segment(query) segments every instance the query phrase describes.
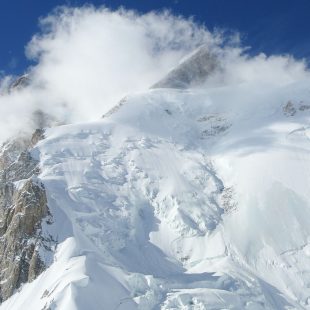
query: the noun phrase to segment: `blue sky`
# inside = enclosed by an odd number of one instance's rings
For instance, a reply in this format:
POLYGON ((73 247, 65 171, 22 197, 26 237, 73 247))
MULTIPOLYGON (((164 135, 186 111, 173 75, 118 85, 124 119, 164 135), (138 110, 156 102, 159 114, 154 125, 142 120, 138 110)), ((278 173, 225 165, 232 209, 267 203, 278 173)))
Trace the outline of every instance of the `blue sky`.
MULTIPOLYGON (((246 0, 142 0, 114 0, 108 1, 94 0, 86 2, 96 5, 105 5, 112 8, 122 6, 144 12, 166 8, 177 14, 194 17, 196 21, 203 23, 211 30, 216 27, 240 31, 243 43, 252 47, 250 52, 254 54, 261 52, 268 54, 291 54, 298 58, 305 58, 310 59, 310 42, 309 38, 310 20, 310 0, 262 0, 258 1, 246 0)), ((70 1, 52 0, 1 0, 0 21, 0 34, 1 38, 0 53, 0 70, 6 73, 21 74, 29 64, 24 54, 24 48, 34 33, 38 31, 38 20, 40 16, 45 16, 56 6, 66 4, 77 6, 84 5, 86 1, 74 0, 70 1)))

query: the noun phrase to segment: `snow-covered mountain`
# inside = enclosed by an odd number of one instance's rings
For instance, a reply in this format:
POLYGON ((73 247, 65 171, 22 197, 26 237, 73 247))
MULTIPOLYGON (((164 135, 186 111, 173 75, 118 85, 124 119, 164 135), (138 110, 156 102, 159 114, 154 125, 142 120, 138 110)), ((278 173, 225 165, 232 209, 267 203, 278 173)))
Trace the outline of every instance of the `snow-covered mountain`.
POLYGON ((165 77, 153 85, 152 88, 171 88, 184 89, 197 86, 205 82, 206 78, 217 69, 220 67, 215 55, 210 51, 210 47, 207 45, 203 45, 197 49, 191 54, 181 61, 179 65, 175 68, 170 71, 165 77))
MULTIPOLYGON (((27 146, 32 159, 38 164, 40 171, 33 178, 45 187, 49 221, 42 220, 40 234, 48 237, 58 246, 37 247, 38 254, 46 269, 32 282, 22 284, 9 299, 2 303, 0 309, 77 309, 81 310, 180 309, 310 309, 310 199, 309 126, 310 106, 309 87, 308 83, 288 84, 257 90, 253 97, 253 84, 203 86, 189 89, 191 72, 183 79, 185 70, 198 69, 187 59, 152 89, 128 96, 108 114, 96 122, 59 126, 47 129, 38 144, 27 146), (185 83, 176 86, 172 82, 172 77, 185 83)), ((194 76, 195 84, 214 67, 208 63, 200 77, 194 76)))

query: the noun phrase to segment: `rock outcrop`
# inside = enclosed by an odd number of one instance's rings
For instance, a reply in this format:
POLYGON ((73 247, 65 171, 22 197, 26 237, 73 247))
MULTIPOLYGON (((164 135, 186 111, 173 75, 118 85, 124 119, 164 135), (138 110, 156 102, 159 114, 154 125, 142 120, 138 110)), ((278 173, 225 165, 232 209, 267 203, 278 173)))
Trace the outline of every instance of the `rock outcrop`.
POLYGON ((26 87, 30 84, 30 79, 28 74, 25 74, 19 77, 11 84, 10 88, 11 92, 13 90, 19 89, 17 90, 22 89, 26 87))
POLYGON ((20 137, 9 141, 3 145, 0 155, 0 301, 7 299, 24 283, 35 279, 45 268, 45 264, 40 256, 40 252, 50 249, 51 239, 44 237, 41 232, 43 219, 49 223, 51 222, 51 216, 48 209, 46 196, 44 186, 40 181, 37 176, 39 172, 38 163, 31 155, 30 150, 43 136, 43 129, 37 129, 31 138, 25 137, 20 137))

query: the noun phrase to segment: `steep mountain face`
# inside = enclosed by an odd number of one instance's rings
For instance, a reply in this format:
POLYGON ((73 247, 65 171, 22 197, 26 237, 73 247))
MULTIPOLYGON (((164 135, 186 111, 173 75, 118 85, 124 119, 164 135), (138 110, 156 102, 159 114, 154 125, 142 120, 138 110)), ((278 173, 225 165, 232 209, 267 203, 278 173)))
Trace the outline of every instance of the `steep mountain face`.
MULTIPOLYGON (((310 250, 309 135, 310 100, 308 84, 287 84, 254 92, 251 84, 218 86, 206 89, 183 89, 188 83, 174 85, 162 81, 160 88, 129 96, 103 118, 95 122, 46 128, 43 139, 35 139, 35 143, 26 144, 27 155, 19 156, 21 147, 14 147, 2 157, 1 162, 13 186, 2 195, 16 217, 22 212, 26 219, 15 234, 22 232, 33 252, 23 246, 13 253, 26 249, 25 259, 27 276, 16 282, 14 288, 36 277, 34 281, 22 285, 13 296, 1 304, 0 309, 22 309, 26 304, 33 309, 164 309, 251 309, 310 309, 310 250), (26 180, 20 184, 15 180, 26 180), (35 254, 36 263, 31 262, 35 254)), ((174 72, 174 79, 183 81, 183 63, 174 72)), ((5 243, 9 242, 8 225, 2 225, 5 243)), ((2 207, 2 217, 6 223, 10 217, 2 207)), ((8 264, 11 253, 0 266, 3 271, 8 264)), ((8 271, 1 279, 3 284, 4 279, 15 272, 8 271)))
POLYGON ((25 74, 16 79, 12 84, 9 89, 9 91, 14 91, 25 88, 26 87, 30 84, 31 81, 29 75, 27 74, 25 74))
POLYGON ((41 232, 41 223, 44 217, 47 220, 49 214, 44 186, 37 177, 40 172, 38 168, 38 161, 33 159, 29 150, 42 136, 42 130, 37 130, 34 134, 31 139, 24 137, 17 138, 6 143, 2 146, 0 158, 0 236, 1 240, 0 247, 0 299, 5 300, 13 294, 15 289, 19 288, 21 284, 33 280, 44 270, 45 266, 39 254, 44 248, 48 249, 49 240, 45 240, 41 232))
POLYGON ((212 74, 216 69, 219 69, 219 63, 214 54, 211 53, 208 46, 203 45, 195 51, 180 63, 177 67, 172 70, 161 80, 153 85, 152 88, 170 88, 185 89, 194 86, 196 86, 204 82, 208 76, 212 74))

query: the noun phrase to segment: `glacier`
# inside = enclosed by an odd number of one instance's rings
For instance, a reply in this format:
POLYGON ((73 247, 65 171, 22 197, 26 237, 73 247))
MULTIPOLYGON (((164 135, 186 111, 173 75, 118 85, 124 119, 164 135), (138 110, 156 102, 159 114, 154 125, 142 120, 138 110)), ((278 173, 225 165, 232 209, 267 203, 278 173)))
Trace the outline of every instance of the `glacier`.
POLYGON ((50 266, 34 281, 22 285, 11 298, 1 304, 0 309, 46 309, 86 310, 175 309, 194 310, 213 309, 310 309, 310 164, 309 159, 310 143, 310 102, 308 81, 296 83, 280 83, 274 88, 263 82, 259 86, 248 83, 171 88, 171 74, 154 88, 126 96, 118 106, 97 121, 47 128, 42 139, 31 149, 31 156, 40 162, 39 179, 45 186, 49 210, 53 218, 53 225, 43 225, 42 230, 58 243, 52 262, 43 251, 40 258, 50 266))

